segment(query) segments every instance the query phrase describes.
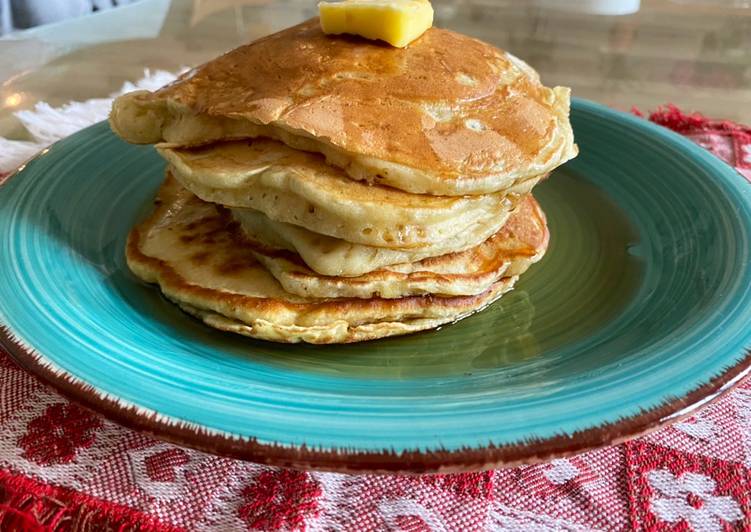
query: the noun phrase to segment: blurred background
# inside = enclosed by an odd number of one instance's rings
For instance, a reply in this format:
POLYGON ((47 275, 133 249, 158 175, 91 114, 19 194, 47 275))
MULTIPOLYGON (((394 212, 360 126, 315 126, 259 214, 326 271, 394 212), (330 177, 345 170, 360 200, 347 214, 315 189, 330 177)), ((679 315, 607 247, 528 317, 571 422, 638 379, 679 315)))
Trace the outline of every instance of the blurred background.
MULTIPOLYGON (((520 56, 540 72, 545 83, 571 86, 575 96, 593 99, 626 111, 635 106, 647 111, 668 102, 715 117, 751 122, 751 0, 467 0, 453 1, 435 0, 436 24, 484 39, 520 56)), ((315 0, 0 0, 0 136, 23 135, 12 114, 43 100, 57 106, 68 101, 102 97, 143 76, 145 68, 174 72, 207 60, 231 48, 316 15, 315 0)))
POLYGON ((0 0, 0 34, 4 34, 17 29, 24 29, 40 25, 47 24, 128 4, 137 0, 0 0))

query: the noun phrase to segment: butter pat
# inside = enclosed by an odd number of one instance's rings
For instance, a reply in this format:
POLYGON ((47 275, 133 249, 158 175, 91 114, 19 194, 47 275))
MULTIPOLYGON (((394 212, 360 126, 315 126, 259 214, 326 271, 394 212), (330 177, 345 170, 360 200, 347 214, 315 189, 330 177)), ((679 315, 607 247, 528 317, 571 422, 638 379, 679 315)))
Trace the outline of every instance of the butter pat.
POLYGON ((325 34, 340 34, 344 33, 358 35, 369 39, 382 40, 396 47, 403 48, 416 39, 432 26, 433 18, 433 10, 429 0, 345 0, 337 2, 322 2, 318 3, 321 27, 325 34))

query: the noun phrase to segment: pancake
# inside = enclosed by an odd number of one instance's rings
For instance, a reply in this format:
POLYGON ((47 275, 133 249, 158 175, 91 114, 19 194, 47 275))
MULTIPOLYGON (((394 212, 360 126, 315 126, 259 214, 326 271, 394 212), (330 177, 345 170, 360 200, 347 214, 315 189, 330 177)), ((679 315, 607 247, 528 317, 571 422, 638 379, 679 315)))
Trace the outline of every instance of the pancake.
MULTIPOLYGON (((396 248, 422 247, 451 238, 483 219, 504 220, 515 201, 500 194, 465 196, 438 196, 410 194, 390 187, 374 186, 348 179, 343 171, 327 164, 321 156, 292 149, 276 141, 265 139, 225 142, 195 149, 158 149, 171 164, 171 172, 183 186, 204 200, 230 207, 251 208, 260 211, 273 220, 301 226, 318 233, 365 245, 396 248)), ((532 178, 522 184, 530 190, 537 180, 532 178)))
POLYGON ((254 245, 254 255, 280 283, 287 292, 308 297, 319 297, 398 298, 412 295, 435 294, 451 296, 479 294, 488 289, 503 276, 519 276, 533 263, 541 259, 547 247, 549 235, 544 214, 531 195, 525 197, 501 230, 478 246, 465 251, 427 259, 418 262, 394 265, 356 277, 322 276, 311 270, 297 254, 283 250, 254 245))
POLYGON ((322 153, 330 164, 340 167, 353 179, 377 183, 414 193, 440 195, 480 194, 504 191, 523 180, 543 175, 577 154, 568 117, 570 89, 544 87, 535 72, 521 60, 484 42, 444 29, 432 28, 402 50, 355 37, 323 35, 316 18, 301 24, 244 45, 190 71, 156 92, 138 91, 116 98, 110 117, 111 129, 127 141, 135 143, 167 143, 172 146, 193 146, 225 139, 265 137, 278 140, 296 149, 322 153))
POLYGON ((168 178, 160 189, 153 214, 130 232, 126 252, 127 262, 132 271, 144 281, 158 284, 165 296, 213 327, 257 338, 283 342, 337 343, 361 341, 428 329, 460 319, 486 306, 512 288, 515 277, 503 278, 481 294, 461 297, 415 296, 396 299, 324 299, 300 297, 286 292, 269 272, 257 262, 236 222, 220 207, 201 200, 180 186, 174 179, 168 178))
POLYGON ((465 250, 479 245, 501 229, 508 218, 509 212, 498 218, 482 218, 463 232, 443 241, 439 241, 417 248, 388 248, 359 244, 317 233, 296 225, 271 220, 261 212, 249 209, 231 209, 232 215, 241 225, 247 235, 264 246, 274 249, 283 249, 297 253, 309 268, 322 275, 352 277, 361 275, 391 265, 417 261, 465 250))

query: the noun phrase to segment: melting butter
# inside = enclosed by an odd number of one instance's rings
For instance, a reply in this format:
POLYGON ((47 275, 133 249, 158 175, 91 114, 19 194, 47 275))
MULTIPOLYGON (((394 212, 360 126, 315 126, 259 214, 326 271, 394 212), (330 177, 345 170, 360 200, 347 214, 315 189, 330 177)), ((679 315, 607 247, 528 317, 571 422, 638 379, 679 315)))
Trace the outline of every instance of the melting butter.
POLYGON ((433 8, 428 0, 344 0, 337 2, 320 2, 318 6, 322 30, 328 34, 352 34, 375 40, 382 40, 396 47, 403 48, 416 39, 432 26, 433 18, 433 8))

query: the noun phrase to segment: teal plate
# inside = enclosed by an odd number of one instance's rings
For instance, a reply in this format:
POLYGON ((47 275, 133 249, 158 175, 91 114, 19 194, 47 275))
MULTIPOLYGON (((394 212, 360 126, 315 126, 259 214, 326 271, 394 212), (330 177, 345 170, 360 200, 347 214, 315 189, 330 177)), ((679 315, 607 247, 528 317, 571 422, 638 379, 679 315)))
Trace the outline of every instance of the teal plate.
POLYGON ((581 153, 534 192, 550 218, 551 243, 547 256, 522 278, 517 289, 481 313, 437 331, 353 345, 315 346, 265 343, 209 329, 162 298, 157 288, 140 283, 125 266, 124 246, 128 229, 147 214, 163 173, 163 164, 152 148, 126 145, 100 123, 56 144, 15 174, 0 190, 0 314, 7 348, 18 362, 72 398, 124 424, 188 446, 265 463, 346 471, 459 471, 533 462, 618 442, 684 416, 737 383, 751 368, 751 270, 749 251, 751 227, 751 185, 728 166, 680 136, 642 120, 581 100, 573 102, 572 120, 581 153))

